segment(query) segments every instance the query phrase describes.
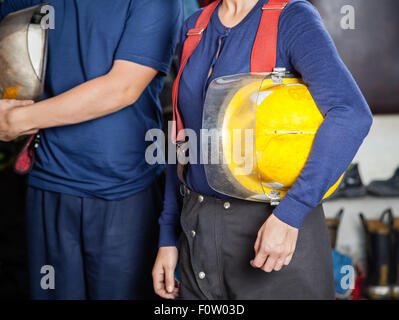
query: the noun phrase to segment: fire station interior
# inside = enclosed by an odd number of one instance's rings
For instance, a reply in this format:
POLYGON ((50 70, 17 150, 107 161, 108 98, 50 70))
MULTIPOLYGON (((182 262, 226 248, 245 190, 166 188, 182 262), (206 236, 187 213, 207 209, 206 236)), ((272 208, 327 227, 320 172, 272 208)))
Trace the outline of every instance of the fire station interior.
MULTIPOLYGON (((397 40, 399 35, 399 21, 397 17, 399 10, 399 2, 395 0, 311 0, 322 16, 324 23, 331 35, 343 60, 352 73, 363 93, 373 113, 374 119, 371 131, 344 175, 343 181, 331 198, 323 202, 331 241, 335 279, 336 283, 341 283, 349 272, 353 272, 355 276, 348 286, 336 286, 336 299, 354 300, 363 299, 399 299, 399 93, 399 44, 397 40), (352 18, 352 9, 354 21, 344 20, 352 18)), ((28 299, 29 295, 25 235, 25 176, 17 175, 13 170, 13 163, 23 144, 23 139, 8 143, 0 143, 0 299, 28 299)), ((176 60, 168 77, 161 98, 164 110, 164 123, 171 119, 171 86, 176 70, 176 60)))

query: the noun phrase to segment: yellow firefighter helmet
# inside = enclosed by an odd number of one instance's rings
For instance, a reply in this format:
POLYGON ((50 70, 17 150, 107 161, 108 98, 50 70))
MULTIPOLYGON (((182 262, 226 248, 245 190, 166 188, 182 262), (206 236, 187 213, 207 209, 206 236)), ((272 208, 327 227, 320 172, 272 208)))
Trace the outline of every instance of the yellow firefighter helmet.
MULTIPOLYGON (((280 76, 275 78, 273 74, 265 76, 250 74, 217 80, 208 93, 205 105, 204 116, 204 125, 209 129, 218 128, 220 135, 220 151, 221 163, 217 164, 211 163, 205 166, 207 178, 211 187, 217 191, 240 198, 257 201, 269 201, 276 204, 282 199, 298 178, 309 156, 316 133, 324 119, 303 80, 298 78, 280 76), (219 103, 219 114, 215 116, 216 105, 215 96, 219 103), (226 97, 222 98, 221 89, 226 97), (223 86, 231 88, 222 90, 223 86), (209 99, 210 93, 214 96, 209 99), (253 145, 248 148, 248 143, 253 145), (213 115, 214 121, 210 119, 213 115)), ((337 188, 343 176, 329 189, 324 198, 330 196, 337 188)))

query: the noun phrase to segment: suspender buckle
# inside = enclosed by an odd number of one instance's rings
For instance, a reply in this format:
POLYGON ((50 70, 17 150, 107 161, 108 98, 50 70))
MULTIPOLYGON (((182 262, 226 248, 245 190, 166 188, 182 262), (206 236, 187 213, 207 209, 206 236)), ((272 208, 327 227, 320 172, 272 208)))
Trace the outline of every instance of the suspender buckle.
POLYGON ((282 10, 286 8, 284 7, 286 7, 288 3, 286 2, 284 3, 280 6, 267 5, 267 4, 262 7, 262 10, 282 10))
POLYGON ((277 191, 272 190, 269 194, 270 200, 270 205, 273 206, 277 206, 279 205, 281 200, 280 193, 281 192, 277 191))
POLYGON ((189 142, 184 142, 184 141, 182 142, 178 142, 176 149, 177 154, 177 158, 178 162, 182 164, 186 164, 189 150, 189 142))
POLYGON ((195 29, 191 29, 187 32, 187 36, 193 36, 200 35, 204 32, 204 28, 193 28, 195 29))
POLYGON ((271 74, 272 82, 275 84, 281 84, 283 83, 283 79, 288 72, 287 73, 286 68, 274 68, 273 72, 271 74))

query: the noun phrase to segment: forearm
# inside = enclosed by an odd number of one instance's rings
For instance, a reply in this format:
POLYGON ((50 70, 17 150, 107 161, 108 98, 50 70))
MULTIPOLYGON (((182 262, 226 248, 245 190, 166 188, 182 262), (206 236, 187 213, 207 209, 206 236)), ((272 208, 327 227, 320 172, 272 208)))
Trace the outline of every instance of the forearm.
POLYGON ((313 144, 311 153, 304 168, 293 186, 274 212, 279 219, 298 229, 308 213, 320 202, 327 191, 339 178, 349 165, 370 129, 372 118, 368 105, 350 73, 340 58, 331 38, 325 29, 318 13, 309 3, 298 2, 285 11, 281 27, 287 35, 284 45, 285 49, 289 54, 293 65, 308 85, 311 93, 325 119, 318 131, 313 144))
POLYGON ((167 169, 166 183, 165 194, 164 206, 159 220, 160 228, 160 234, 159 247, 174 246, 178 247, 178 242, 180 227, 179 220, 180 222, 180 213, 181 209, 180 203, 179 186, 180 184, 177 176, 176 165, 168 164, 167 169))
POLYGON ((75 124, 98 118, 115 112, 126 106, 126 99, 122 96, 122 92, 117 88, 104 76, 85 83, 60 95, 40 102, 30 107, 18 109, 20 126, 27 130, 38 129, 75 124))
POLYGON ((12 118, 16 127, 21 128, 21 131, 27 131, 75 124, 91 120, 105 116, 118 111, 125 107, 134 103, 156 75, 157 71, 151 68, 128 62, 116 61, 114 67, 108 74, 84 83, 62 94, 40 102, 28 107, 20 108, 16 109, 12 118))
POLYGON ((326 118, 319 130, 314 141, 311 153, 305 166, 294 185, 289 191, 274 212, 279 219, 298 229, 307 215, 314 207, 316 207, 330 187, 335 184, 346 169, 354 157, 368 132, 370 125, 370 119, 367 112, 360 112, 356 115, 352 115, 340 109, 334 109, 326 118))

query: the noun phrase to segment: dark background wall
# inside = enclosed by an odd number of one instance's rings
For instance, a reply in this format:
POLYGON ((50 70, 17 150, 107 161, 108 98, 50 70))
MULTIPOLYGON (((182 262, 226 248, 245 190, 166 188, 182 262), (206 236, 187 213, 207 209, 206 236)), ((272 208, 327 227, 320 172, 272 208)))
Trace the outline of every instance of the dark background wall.
MULTIPOLYGON (((343 60, 351 71, 367 100, 374 114, 385 113, 399 113, 399 0, 309 0, 317 7, 327 28, 334 40, 343 60), (341 20, 344 16, 340 9, 346 5, 352 5, 355 10, 355 30, 345 30, 341 28, 341 20)), ((206 4, 213 0, 201 0, 198 2, 206 4)))
POLYGON ((334 40, 342 58, 349 68, 362 90, 374 113, 399 113, 399 0, 312 0, 311 2, 317 7, 327 28, 334 40), (341 20, 344 16, 341 12, 341 8, 346 5, 354 6, 355 18, 355 30, 345 30, 341 28, 341 20))

